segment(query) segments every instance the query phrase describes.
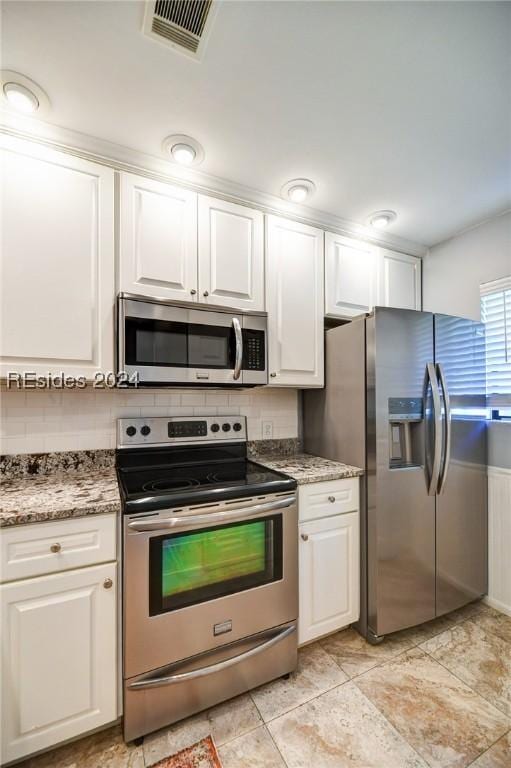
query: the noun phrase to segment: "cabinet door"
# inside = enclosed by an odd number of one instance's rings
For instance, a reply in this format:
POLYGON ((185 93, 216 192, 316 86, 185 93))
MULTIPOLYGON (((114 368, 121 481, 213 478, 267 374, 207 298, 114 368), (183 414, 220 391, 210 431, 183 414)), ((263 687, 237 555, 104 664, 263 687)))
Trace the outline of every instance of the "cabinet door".
POLYGON ((262 213, 242 205, 234 204, 206 196, 199 196, 199 302, 208 303, 242 309, 264 311, 264 221, 262 213))
POLYGON ((378 303, 377 290, 377 248, 365 242, 327 232, 325 236, 325 314, 332 316, 351 317, 370 311, 378 303))
POLYGON ((346 626, 358 620, 359 616, 359 512, 353 512, 300 524, 299 567, 299 643, 301 644, 346 626))
POLYGON ((113 370, 114 324, 114 219, 113 214, 114 174, 111 169, 31 142, 4 136, 0 143, 2 158, 1 191, 2 208, 0 325, 2 329, 0 375, 6 376, 9 371, 76 375, 92 378, 96 372, 113 370))
POLYGON ((122 173, 121 177, 120 200, 120 291, 167 299, 192 301, 197 299, 197 193, 179 187, 130 174, 122 173))
POLYGON ((324 308, 323 265, 323 232, 315 228, 279 217, 269 216, 267 222, 267 250, 266 291, 268 318, 268 353, 270 377, 269 384, 278 386, 305 387, 323 386, 324 378, 323 312, 324 308))
POLYGON ((116 697, 117 644, 116 633, 116 564, 111 563, 3 585, 0 589, 2 616, 2 762, 12 761, 115 720, 117 716, 116 697))
POLYGON ((388 307, 421 310, 422 306, 421 293, 421 259, 416 257, 380 248, 380 261, 379 259, 381 305, 388 307))

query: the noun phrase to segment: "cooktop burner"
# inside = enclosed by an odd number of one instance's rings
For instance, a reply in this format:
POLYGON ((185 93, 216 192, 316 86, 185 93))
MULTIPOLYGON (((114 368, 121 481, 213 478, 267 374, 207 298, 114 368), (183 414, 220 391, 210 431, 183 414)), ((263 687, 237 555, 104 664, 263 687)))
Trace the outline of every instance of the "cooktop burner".
MULTIPOLYGON (((143 443, 144 435, 137 419, 130 420, 130 426, 140 431, 139 445, 116 450, 116 462, 124 512, 145 511, 197 504, 290 491, 296 489, 296 482, 285 475, 269 469, 246 458, 246 439, 226 441, 224 437, 218 438, 215 429, 202 429, 195 443, 188 440, 188 434, 181 436, 184 426, 179 432, 173 423, 172 429, 166 429, 168 418, 162 426, 159 418, 150 420, 151 428, 159 434, 157 445, 143 443), (176 429, 180 437, 175 437, 176 429)), ((187 432, 196 432, 193 416, 185 422, 187 432)), ((241 421, 242 417, 230 417, 241 421)))
POLYGON ((142 490, 147 491, 161 492, 170 491, 177 491, 191 488, 200 484, 198 480, 191 478, 177 478, 170 477, 160 480, 147 482, 142 486, 142 490))

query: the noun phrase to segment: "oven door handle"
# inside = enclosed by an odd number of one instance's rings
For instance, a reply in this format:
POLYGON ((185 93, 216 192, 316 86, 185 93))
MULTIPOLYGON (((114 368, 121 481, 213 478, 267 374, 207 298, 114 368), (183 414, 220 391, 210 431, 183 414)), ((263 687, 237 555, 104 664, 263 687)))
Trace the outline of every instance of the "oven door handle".
POLYGON ((288 637, 296 631, 296 625, 294 624, 280 631, 269 639, 249 650, 243 653, 220 662, 187 672, 168 675, 162 677, 145 679, 130 683, 127 687, 132 690, 141 690, 184 682, 219 672, 253 657, 267 650, 288 637))
POLYGON ((235 359, 235 363, 233 375, 234 380, 238 380, 240 376, 242 364, 243 352, 243 340, 241 328, 238 318, 234 317, 232 321, 235 336, 236 346, 235 359))
POLYGON ((274 501, 258 504, 243 508, 238 508, 234 510, 224 510, 205 514, 176 517, 172 517, 161 520, 136 520, 128 523, 128 528, 133 531, 138 532, 143 532, 173 529, 203 524, 215 525, 220 522, 242 518, 250 518, 269 511, 276 510, 288 507, 295 503, 297 497, 293 496, 289 496, 274 501))

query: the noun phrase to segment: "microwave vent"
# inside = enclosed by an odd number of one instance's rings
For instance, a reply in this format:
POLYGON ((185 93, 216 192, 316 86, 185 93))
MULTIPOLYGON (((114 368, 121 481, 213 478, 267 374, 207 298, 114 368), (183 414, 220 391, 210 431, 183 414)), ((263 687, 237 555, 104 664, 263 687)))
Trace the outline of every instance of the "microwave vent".
POLYGON ((217 4, 217 0, 156 0, 152 0, 146 3, 146 10, 143 30, 146 35, 168 45, 176 50, 200 60, 210 30, 217 4))

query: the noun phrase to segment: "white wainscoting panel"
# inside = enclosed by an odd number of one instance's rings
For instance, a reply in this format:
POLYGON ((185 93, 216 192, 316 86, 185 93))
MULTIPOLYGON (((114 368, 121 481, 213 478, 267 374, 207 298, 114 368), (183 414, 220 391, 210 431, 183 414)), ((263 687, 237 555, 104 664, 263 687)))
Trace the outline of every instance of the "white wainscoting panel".
POLYGON ((489 538, 489 587, 486 602, 497 609, 511 616, 511 469, 488 467, 488 496, 489 538))

